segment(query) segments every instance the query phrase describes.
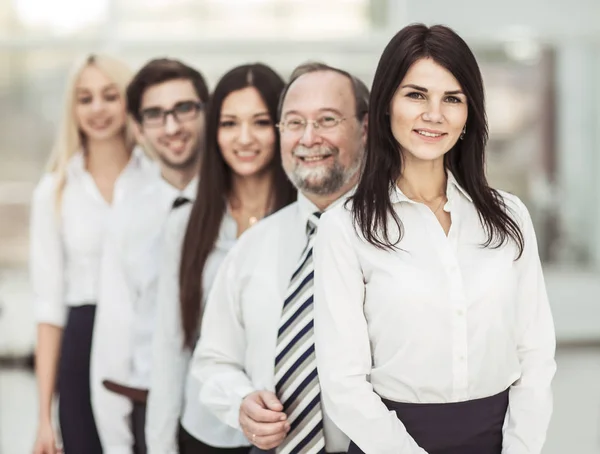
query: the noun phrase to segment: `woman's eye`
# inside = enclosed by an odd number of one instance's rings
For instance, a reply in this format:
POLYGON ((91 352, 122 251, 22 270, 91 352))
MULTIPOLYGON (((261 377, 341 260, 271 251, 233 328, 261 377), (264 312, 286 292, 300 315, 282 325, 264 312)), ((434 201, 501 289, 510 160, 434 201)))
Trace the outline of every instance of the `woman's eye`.
POLYGON ((272 122, 268 119, 258 119, 260 120, 256 120, 255 124, 258 126, 263 127, 267 127, 272 125, 272 122))
POLYGON ((82 98, 78 98, 77 102, 80 104, 88 104, 92 102, 92 98, 90 97, 80 97, 82 98))
POLYGON ((113 102, 118 100, 119 98, 119 94, 115 94, 117 93, 113 94, 106 94, 104 97, 104 99, 108 102, 113 102))
POLYGON ((450 96, 445 99, 450 103, 460 103, 462 102, 460 98, 454 96, 450 96))
POLYGON ((423 99, 424 97, 422 93, 416 92, 412 92, 407 94, 407 97, 414 99, 423 99))
POLYGON ((225 120, 227 121, 221 121, 219 125, 220 127, 225 128, 229 128, 235 126, 235 122, 230 120, 225 120))

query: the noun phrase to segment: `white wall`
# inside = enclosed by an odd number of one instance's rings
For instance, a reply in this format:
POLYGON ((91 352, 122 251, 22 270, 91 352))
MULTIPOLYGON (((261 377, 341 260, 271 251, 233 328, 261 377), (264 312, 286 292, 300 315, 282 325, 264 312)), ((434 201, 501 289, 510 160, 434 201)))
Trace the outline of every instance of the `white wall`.
MULTIPOLYGON (((525 27, 545 39, 556 42, 584 37, 599 36, 600 4, 599 0, 504 0, 500 1, 480 0, 399 0, 404 3, 408 22, 442 23, 450 26, 470 39, 501 39, 506 37, 509 30, 519 27, 525 27)), ((387 0, 392 3, 398 0, 387 0)))

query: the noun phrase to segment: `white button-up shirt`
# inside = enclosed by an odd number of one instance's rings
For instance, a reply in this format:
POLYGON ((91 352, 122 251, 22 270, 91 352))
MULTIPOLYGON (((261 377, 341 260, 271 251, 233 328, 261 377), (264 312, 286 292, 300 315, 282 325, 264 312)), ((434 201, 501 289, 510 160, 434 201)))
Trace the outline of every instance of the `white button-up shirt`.
POLYGON ((177 190, 156 173, 147 178, 146 184, 139 189, 138 193, 117 209, 107 235, 100 273, 100 287, 93 342, 92 368, 95 380, 92 384, 92 399, 97 428, 106 454, 132 452, 133 440, 130 427, 132 403, 128 398, 114 393, 104 388, 102 381, 107 379, 138 388, 149 389, 152 370, 152 347, 158 284, 163 242, 164 226, 175 199, 182 196, 193 200, 196 195, 197 184, 195 179, 182 191, 177 190))
MULTIPOLYGON (((298 201, 263 220, 242 235, 225 260, 217 276, 207 303, 202 325, 200 341, 194 355, 191 372, 202 382, 201 402, 208 406, 218 417, 232 427, 240 428, 238 419, 241 402, 249 394, 258 390, 275 391, 274 367, 277 337, 283 304, 290 279, 297 266, 301 253, 307 242, 306 226, 309 215, 319 210, 300 193, 298 201)), ((327 452, 339 452, 347 450, 349 440, 331 421, 325 406, 324 411, 324 428, 327 452)))
MULTIPOLYGON (((158 291, 157 316, 154 335, 152 384, 147 406, 146 425, 147 446, 149 454, 178 454, 177 434, 180 420, 186 431, 197 439, 211 446, 226 448, 248 445, 248 442, 241 432, 223 423, 205 406, 199 402, 200 384, 189 372, 191 350, 183 347, 184 337, 181 320, 179 276, 182 246, 192 205, 188 204, 171 212, 165 230, 165 239, 158 291)), ((202 280, 203 296, 207 297, 222 261, 237 239, 237 224, 228 211, 223 219, 215 246, 208 258, 203 271, 202 280)))
POLYGON ((101 195, 92 177, 86 170, 83 153, 79 152, 72 157, 68 165, 66 181, 59 212, 56 208, 56 196, 57 178, 55 174, 45 174, 34 191, 32 203, 30 226, 30 275, 34 297, 35 318, 38 323, 45 323, 64 327, 68 307, 89 304, 96 304, 98 297, 99 272, 106 231, 114 210, 124 203, 135 192, 147 173, 153 171, 153 165, 137 148, 115 184, 113 203, 108 203, 101 195))
MULTIPOLYGON (((504 427, 503 454, 541 453, 552 409, 551 381, 555 372, 555 335, 533 228, 527 209, 517 197, 501 193, 524 235, 525 250, 517 262, 518 248, 512 241, 499 248, 481 247, 487 237, 470 197, 449 174, 445 210, 451 212, 452 224, 447 237, 433 213, 425 205, 411 201, 397 187, 391 194, 393 207, 404 225, 404 235, 395 252, 376 249, 355 232, 350 211, 340 207, 321 217, 315 248, 315 323, 317 360, 325 405, 334 422, 367 454, 424 453, 393 412, 389 412, 379 397, 399 402, 420 403, 439 403, 456 402, 492 396, 509 388, 509 406, 504 427)), ((397 230, 392 226, 391 239, 397 230)))

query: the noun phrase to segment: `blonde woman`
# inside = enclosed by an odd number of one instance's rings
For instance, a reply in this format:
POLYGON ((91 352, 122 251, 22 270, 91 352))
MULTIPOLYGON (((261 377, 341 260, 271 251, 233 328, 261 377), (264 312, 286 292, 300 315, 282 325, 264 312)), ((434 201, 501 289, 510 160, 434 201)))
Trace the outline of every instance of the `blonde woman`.
POLYGON ((51 419, 53 393, 58 390, 59 422, 65 454, 94 454, 102 452, 90 402, 90 350, 98 289, 97 280, 103 239, 112 206, 119 203, 151 168, 147 160, 133 148, 128 129, 124 92, 131 76, 129 68, 118 60, 105 56, 93 55, 75 65, 68 85, 62 122, 50 160, 48 172, 43 176, 34 193, 32 204, 30 262, 37 330, 36 367, 39 396, 39 426, 33 454, 53 454, 60 452, 51 419))

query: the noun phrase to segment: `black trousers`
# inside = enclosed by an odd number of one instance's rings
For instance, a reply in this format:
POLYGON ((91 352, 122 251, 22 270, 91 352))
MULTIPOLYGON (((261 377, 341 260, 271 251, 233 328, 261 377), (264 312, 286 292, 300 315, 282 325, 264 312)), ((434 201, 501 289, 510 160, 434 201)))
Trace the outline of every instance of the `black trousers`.
POLYGON ((147 449, 145 433, 146 411, 146 403, 133 402, 132 424, 134 439, 134 454, 147 454, 147 449))
POLYGON ((59 421, 65 454, 102 454, 102 449, 91 406, 90 375, 90 356, 96 305, 85 305, 70 308, 66 324, 63 331, 61 353, 58 367, 59 421))
POLYGON ((247 454, 251 451, 249 447, 223 448, 214 447, 206 444, 198 440, 190 434, 180 425, 179 430, 179 450, 180 454, 247 454))
MULTIPOLYGON (((508 389, 496 395, 490 397, 457 403, 435 404, 416 404, 400 403, 382 399, 387 408, 395 412, 417 444, 430 454, 501 454, 502 448, 502 429, 508 405, 508 389)), ((348 450, 348 454, 365 454, 352 442, 348 450)))
MULTIPOLYGON (((257 447, 253 446, 251 452, 250 450, 250 454, 275 454, 276 450, 275 449, 267 450, 263 450, 257 447)), ((342 452, 343 453, 327 453, 330 454, 347 454, 342 452)))

